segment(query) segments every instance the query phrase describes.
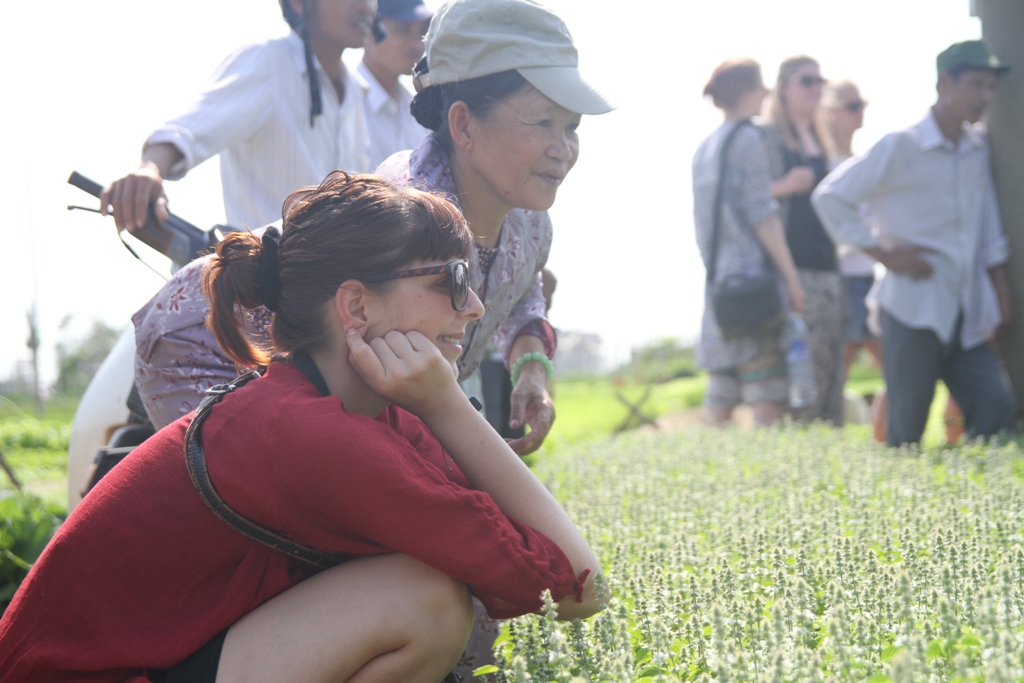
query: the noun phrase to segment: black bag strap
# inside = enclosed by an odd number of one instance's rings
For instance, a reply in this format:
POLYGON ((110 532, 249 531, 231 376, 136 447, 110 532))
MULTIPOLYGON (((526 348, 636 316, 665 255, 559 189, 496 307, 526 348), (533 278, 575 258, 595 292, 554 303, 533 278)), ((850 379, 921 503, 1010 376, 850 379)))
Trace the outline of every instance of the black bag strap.
MULTIPOLYGON (((754 126, 750 119, 741 119, 727 135, 722 144, 720 155, 719 169, 713 214, 712 235, 712 240, 707 269, 707 283, 713 283, 717 268, 717 257, 721 231, 720 227, 723 201, 724 197, 724 182, 726 167, 727 153, 737 133, 746 126, 754 126)), ((755 240, 761 249, 766 268, 771 268, 771 263, 759 240, 755 240)))
POLYGON ((202 425, 214 406, 228 394, 252 380, 261 376, 258 372, 254 371, 239 377, 227 384, 217 385, 208 390, 207 395, 198 407, 185 436, 185 451, 186 463, 195 488, 209 509, 231 527, 246 537, 296 559, 303 561, 319 569, 326 569, 340 564, 345 558, 327 553, 295 542, 254 522, 231 508, 218 494, 210 478, 200 433, 202 425))

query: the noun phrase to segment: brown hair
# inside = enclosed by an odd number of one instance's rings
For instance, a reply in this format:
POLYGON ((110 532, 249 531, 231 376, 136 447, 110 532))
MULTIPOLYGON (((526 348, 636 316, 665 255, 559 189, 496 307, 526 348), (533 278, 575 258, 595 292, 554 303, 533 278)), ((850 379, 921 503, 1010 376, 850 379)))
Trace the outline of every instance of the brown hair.
MULTIPOLYGON (((232 233, 222 241, 204 273, 203 290, 211 304, 207 323, 224 352, 241 366, 267 365, 272 354, 315 349, 325 342, 324 307, 344 281, 395 271, 417 261, 466 258, 472 237, 460 210, 440 195, 393 184, 378 176, 334 171, 318 187, 309 187, 291 194, 283 204, 283 228, 275 265, 280 294, 272 315, 270 348, 258 347, 243 333, 236 305, 252 309, 264 304, 260 280, 260 262, 264 249, 262 240, 251 233, 232 233)), ((371 285, 376 289, 387 289, 390 282, 371 285)))
POLYGON ((759 64, 751 58, 737 58, 725 61, 716 68, 704 89, 703 94, 711 97, 715 106, 724 109, 733 109, 745 93, 763 87, 763 82, 759 64))
MULTIPOLYGON (((771 91, 768 118, 776 127, 786 147, 795 152, 803 152, 794 130, 793 125, 787 114, 781 92, 782 87, 787 85, 800 67, 810 64, 818 66, 818 61, 806 55, 799 55, 785 59, 780 65, 775 88, 771 91)), ((826 134, 822 120, 820 106, 812 118, 812 130, 827 157, 834 156, 831 147, 831 138, 826 134)))

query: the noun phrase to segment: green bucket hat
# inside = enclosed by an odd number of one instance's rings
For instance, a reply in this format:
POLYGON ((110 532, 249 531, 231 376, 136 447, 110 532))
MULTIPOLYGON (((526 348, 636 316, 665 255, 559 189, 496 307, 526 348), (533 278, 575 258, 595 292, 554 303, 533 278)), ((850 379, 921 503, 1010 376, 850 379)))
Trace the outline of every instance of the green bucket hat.
POLYGON ((1009 66, 1004 63, 995 55, 991 51, 988 45, 983 40, 971 40, 952 45, 937 56, 936 63, 937 71, 959 71, 971 69, 986 69, 1001 73, 1009 70, 1009 66))

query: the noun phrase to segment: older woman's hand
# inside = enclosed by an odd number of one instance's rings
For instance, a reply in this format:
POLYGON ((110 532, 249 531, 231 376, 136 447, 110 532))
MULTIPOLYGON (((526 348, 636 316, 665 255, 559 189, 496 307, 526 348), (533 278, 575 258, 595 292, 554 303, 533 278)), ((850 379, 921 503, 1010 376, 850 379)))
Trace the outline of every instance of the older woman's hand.
POLYGON ((547 390, 547 379, 545 367, 537 362, 529 362, 524 365, 511 395, 511 404, 510 427, 517 428, 525 424, 529 426, 531 431, 523 437, 508 442, 513 451, 522 456, 536 451, 542 444, 549 432, 555 419, 555 411, 552 399, 547 390))

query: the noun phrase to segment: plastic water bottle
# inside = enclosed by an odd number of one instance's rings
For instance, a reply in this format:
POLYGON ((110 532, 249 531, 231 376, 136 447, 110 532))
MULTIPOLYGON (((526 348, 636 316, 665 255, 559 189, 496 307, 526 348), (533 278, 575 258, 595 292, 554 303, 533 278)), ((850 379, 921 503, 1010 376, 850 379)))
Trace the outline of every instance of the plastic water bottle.
POLYGON ((814 403, 817 399, 817 390, 815 382, 813 364, 808 344, 808 330, 806 324, 798 314, 792 313, 789 318, 789 339, 786 359, 790 382, 790 406, 796 409, 805 407, 814 403))

